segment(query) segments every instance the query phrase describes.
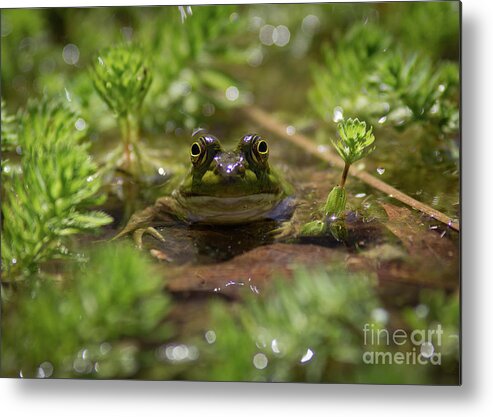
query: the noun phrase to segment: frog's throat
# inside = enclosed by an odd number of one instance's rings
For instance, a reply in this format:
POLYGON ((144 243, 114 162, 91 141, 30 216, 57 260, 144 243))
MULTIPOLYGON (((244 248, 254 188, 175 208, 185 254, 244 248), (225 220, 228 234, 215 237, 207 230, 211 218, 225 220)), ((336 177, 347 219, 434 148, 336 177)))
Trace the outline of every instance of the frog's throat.
POLYGON ((175 198, 180 207, 180 211, 191 223, 218 224, 240 224, 269 219, 276 219, 279 213, 278 207, 282 202, 286 196, 282 193, 273 194, 262 193, 239 197, 188 196, 185 198, 179 194, 175 198))

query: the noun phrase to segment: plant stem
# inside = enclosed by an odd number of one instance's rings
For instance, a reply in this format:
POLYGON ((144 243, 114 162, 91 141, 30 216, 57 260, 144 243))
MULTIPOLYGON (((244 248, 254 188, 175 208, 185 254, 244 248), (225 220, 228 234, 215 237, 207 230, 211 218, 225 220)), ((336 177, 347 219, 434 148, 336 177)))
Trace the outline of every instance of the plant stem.
POLYGON ((132 172, 131 168, 132 162, 132 153, 131 136, 131 132, 129 116, 125 115, 119 117, 119 121, 122 138, 123 143, 124 159, 124 168, 132 172))
MULTIPOLYGON (((246 116, 255 123, 260 125, 267 130, 285 140, 289 141, 315 156, 338 167, 343 168, 345 164, 339 157, 330 151, 320 152, 315 142, 304 135, 299 134, 287 135, 286 130, 287 126, 281 123, 260 108, 251 106, 242 109, 246 116)), ((375 177, 363 170, 354 171, 350 174, 372 187, 433 218, 447 225, 452 229, 460 232, 460 223, 441 212, 413 198, 375 177)))
POLYGON ((339 184, 342 189, 345 185, 347 178, 349 170, 350 164, 349 165, 346 161, 342 175, 340 184, 339 184))

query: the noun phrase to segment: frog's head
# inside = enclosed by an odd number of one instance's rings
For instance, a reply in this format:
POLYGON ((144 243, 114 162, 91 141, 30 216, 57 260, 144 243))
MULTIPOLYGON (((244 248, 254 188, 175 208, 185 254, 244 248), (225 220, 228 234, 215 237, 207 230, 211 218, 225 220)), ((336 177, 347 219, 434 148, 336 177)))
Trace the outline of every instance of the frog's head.
POLYGON ((218 139, 210 134, 201 134, 193 143, 190 148, 190 155, 192 166, 189 177, 182 186, 182 190, 188 194, 222 197, 234 197, 262 193, 269 193, 278 192, 279 186, 275 177, 271 173, 268 161, 269 149, 267 142, 258 135, 254 134, 245 135, 234 150, 224 150, 218 139))

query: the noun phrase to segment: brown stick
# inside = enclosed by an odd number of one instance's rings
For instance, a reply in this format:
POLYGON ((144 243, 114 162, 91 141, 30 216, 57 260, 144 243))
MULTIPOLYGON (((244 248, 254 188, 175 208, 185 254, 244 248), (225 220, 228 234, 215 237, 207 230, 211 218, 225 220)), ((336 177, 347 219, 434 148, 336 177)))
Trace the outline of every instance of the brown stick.
MULTIPOLYGON (((287 135, 285 126, 260 108, 254 107, 245 107, 242 110, 251 120, 260 125, 270 132, 291 142, 307 151, 311 154, 337 167, 344 168, 345 164, 340 158, 329 150, 321 152, 316 143, 307 137, 301 134, 287 135)), ((443 213, 411 197, 377 178, 365 171, 353 169, 350 174, 374 188, 390 196, 415 209, 416 209, 445 224, 456 231, 460 231, 460 223, 454 220, 443 213)))

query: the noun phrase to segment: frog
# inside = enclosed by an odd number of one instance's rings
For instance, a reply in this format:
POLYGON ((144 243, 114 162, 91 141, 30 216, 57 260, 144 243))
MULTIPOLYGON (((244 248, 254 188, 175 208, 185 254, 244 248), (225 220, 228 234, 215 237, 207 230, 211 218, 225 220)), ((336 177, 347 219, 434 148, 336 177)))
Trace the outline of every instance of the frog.
POLYGON ((179 221, 190 225, 195 224, 214 226, 242 225, 264 220, 285 221, 289 219, 295 209, 294 188, 269 162, 269 146, 267 140, 255 133, 246 134, 240 139, 235 148, 226 150, 216 136, 202 132, 193 138, 193 142, 189 148, 190 168, 180 183, 170 194, 158 198, 153 205, 132 215, 128 223, 116 238, 132 233, 138 247, 142 249, 142 240, 145 233, 165 243, 165 237, 154 227, 167 225, 174 221, 179 221))

